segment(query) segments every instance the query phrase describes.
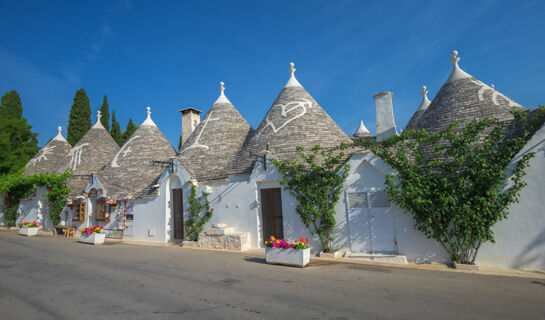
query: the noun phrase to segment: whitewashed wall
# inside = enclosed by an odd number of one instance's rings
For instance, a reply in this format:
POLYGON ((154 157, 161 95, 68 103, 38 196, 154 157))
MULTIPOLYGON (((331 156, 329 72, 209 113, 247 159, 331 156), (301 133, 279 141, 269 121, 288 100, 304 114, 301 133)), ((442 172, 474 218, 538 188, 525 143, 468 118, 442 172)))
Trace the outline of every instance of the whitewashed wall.
MULTIPOLYGON (((420 232, 415 229, 412 216, 406 213, 396 205, 392 204, 391 208, 388 209, 388 214, 393 215, 395 238, 397 245, 397 254, 406 256, 409 261, 424 263, 436 262, 441 263, 447 263, 451 260, 439 244, 434 240, 428 239, 420 232)), ((347 162, 351 166, 349 175, 345 183, 345 191, 342 200, 344 208, 337 208, 338 211, 342 210, 346 215, 345 222, 348 218, 348 209, 347 192, 363 192, 385 190, 385 176, 395 172, 384 161, 370 152, 356 154, 347 162)), ((367 231, 363 225, 357 225, 349 224, 350 231, 347 230, 345 238, 349 238, 349 233, 365 233, 367 231)), ((350 243, 348 243, 345 248, 350 249, 350 243)))
POLYGON ((36 221, 40 225, 39 229, 49 231, 53 229, 53 225, 49 219, 48 216, 49 209, 46 204, 47 200, 42 195, 47 193, 47 187, 38 187, 32 200, 21 200, 19 205, 18 212, 19 214, 16 220, 16 224, 18 225, 24 221, 28 221, 31 222, 36 221))
POLYGON ((7 227, 7 222, 4 216, 3 209, 4 199, 4 195, 2 194, 0 194, 0 227, 7 227))
POLYGON ((529 152, 536 152, 535 157, 531 160, 524 179, 528 185, 521 191, 519 203, 512 205, 507 219, 500 222, 495 226, 494 231, 496 244, 485 243, 479 253, 477 262, 484 265, 522 269, 545 270, 545 124, 534 135, 527 144, 515 158, 509 166, 513 168, 523 155, 529 152))

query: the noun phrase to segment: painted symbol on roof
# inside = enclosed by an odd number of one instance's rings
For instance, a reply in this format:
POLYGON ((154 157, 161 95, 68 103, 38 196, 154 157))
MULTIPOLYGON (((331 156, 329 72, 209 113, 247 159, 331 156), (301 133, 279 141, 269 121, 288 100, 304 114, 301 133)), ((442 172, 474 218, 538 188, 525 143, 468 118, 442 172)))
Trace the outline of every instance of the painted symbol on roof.
POLYGON ((275 134, 290 123, 296 119, 301 117, 306 114, 308 108, 312 108, 314 103, 306 99, 302 99, 300 100, 291 102, 287 104, 279 104, 273 105, 270 112, 267 115, 265 119, 266 124, 255 137, 258 137, 268 126, 272 129, 275 134), (270 118, 271 114, 278 108, 281 108, 280 118, 283 123, 279 124, 275 124, 270 118))
POLYGON ((489 86, 482 82, 475 79, 471 79, 472 82, 477 85, 481 86, 481 87, 478 91, 478 95, 479 101, 484 101, 484 95, 485 91, 490 90, 492 91, 492 96, 491 98, 494 105, 499 106, 500 104, 498 101, 498 96, 499 96, 508 102, 508 107, 520 107, 520 105, 510 99, 509 99, 497 91, 495 90, 494 85, 489 86))
POLYGON ((202 134, 210 121, 216 121, 221 119, 219 118, 212 118, 213 112, 212 110, 209 115, 203 122, 203 126, 202 126, 196 139, 193 144, 188 147, 184 147, 180 154, 190 149, 195 148, 202 148, 208 151, 209 147, 209 146, 201 144, 199 143, 202 134))
POLYGON ((88 143, 84 143, 71 149, 68 155, 72 157, 71 158, 69 166, 72 170, 76 170, 77 166, 81 164, 81 157, 83 152, 83 148, 88 145, 88 143))
POLYGON ((135 140, 141 136, 133 136, 128 140, 118 152, 112 160, 111 165, 111 167, 116 168, 120 167, 120 166, 117 161, 118 161, 120 155, 122 154, 122 158, 120 159, 124 159, 127 155, 128 153, 132 152, 130 144, 135 140))
POLYGON ((41 149, 39 155, 35 158, 30 160, 28 164, 29 166, 33 166, 35 165, 42 160, 47 160, 47 155, 49 155, 53 153, 53 149, 57 146, 45 146, 45 147, 41 149))

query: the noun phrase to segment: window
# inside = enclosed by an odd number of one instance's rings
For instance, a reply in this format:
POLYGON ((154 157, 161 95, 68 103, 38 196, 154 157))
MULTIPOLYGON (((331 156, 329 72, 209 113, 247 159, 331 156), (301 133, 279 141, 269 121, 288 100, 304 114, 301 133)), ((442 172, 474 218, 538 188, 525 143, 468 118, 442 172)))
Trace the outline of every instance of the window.
POLYGON ((348 205, 350 209, 359 208, 366 208, 368 207, 367 202, 367 193, 363 192, 356 192, 352 193, 348 193, 347 195, 348 199, 348 205))
POLYGON ((78 202, 74 202, 72 206, 71 205, 72 211, 72 220, 75 221, 84 221, 85 219, 85 201, 82 201, 78 202))
POLYGON ((97 201, 96 204, 96 215, 95 219, 98 221, 105 221, 106 206, 107 206, 105 201, 97 201))
POLYGON ((378 191, 376 192, 371 192, 370 195, 370 203, 372 208, 386 207, 390 207, 390 202, 389 202, 387 193, 383 191, 378 191))
POLYGON ((105 202, 107 201, 102 200, 98 201, 97 200, 96 216, 96 220, 99 221, 109 222, 113 212, 114 214, 117 206, 116 204, 109 204, 105 202))
POLYGON ((118 204, 108 204, 108 207, 105 213, 105 222, 109 222, 112 215, 114 215, 116 211, 117 205, 118 204))

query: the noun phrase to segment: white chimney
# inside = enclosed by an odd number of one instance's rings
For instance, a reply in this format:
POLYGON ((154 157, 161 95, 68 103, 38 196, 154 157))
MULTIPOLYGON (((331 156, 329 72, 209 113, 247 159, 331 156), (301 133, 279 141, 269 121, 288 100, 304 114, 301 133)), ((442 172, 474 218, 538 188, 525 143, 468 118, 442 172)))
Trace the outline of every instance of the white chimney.
POLYGON ((397 134, 396 129, 393 113, 393 101, 392 103, 393 96, 393 92, 382 92, 372 95, 375 101, 376 111, 376 140, 381 141, 393 135, 397 134))
POLYGON ((200 115, 201 111, 192 107, 182 109, 178 111, 182 113, 182 145, 185 143, 187 139, 195 129, 200 122, 200 115))

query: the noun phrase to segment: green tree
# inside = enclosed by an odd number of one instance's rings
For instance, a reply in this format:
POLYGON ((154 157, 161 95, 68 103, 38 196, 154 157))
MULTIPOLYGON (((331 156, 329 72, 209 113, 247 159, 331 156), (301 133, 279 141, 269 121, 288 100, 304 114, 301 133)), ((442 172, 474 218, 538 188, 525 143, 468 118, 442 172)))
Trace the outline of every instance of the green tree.
POLYGON ((197 241, 199 233, 203 231, 205 224, 209 221, 213 214, 213 210, 210 206, 207 194, 205 192, 201 192, 202 196, 201 197, 197 197, 196 189, 195 185, 191 184, 191 190, 189 198, 188 214, 189 216, 186 222, 184 220, 185 238, 193 241, 197 241))
POLYGON ((3 95, 1 98, 0 113, 0 117, 4 118, 13 119, 18 119, 22 118, 22 112, 23 112, 21 100, 19 94, 15 90, 11 90, 3 95))
POLYGON ((182 136, 180 135, 178 149, 178 153, 181 149, 182 145, 182 136))
POLYGON ((349 166, 346 162, 345 154, 342 150, 346 145, 342 145, 337 149, 324 150, 317 144, 308 155, 301 146, 296 148, 303 163, 287 160, 279 161, 274 159, 270 160, 282 176, 281 182, 298 201, 296 211, 304 224, 311 233, 319 236, 323 252, 333 252, 332 243, 336 224, 335 213, 335 207, 340 198, 340 194, 349 171, 349 166))
POLYGON ((139 126, 134 123, 130 117, 123 135, 123 145, 132 135, 139 127, 139 126))
POLYGON ((107 97, 108 96, 104 95, 102 104, 100 108, 101 116, 101 122, 104 128, 108 131, 110 131, 109 119, 110 119, 109 107, 107 97))
POLYGON ((89 99, 84 89, 79 89, 75 94, 73 105, 71 107, 69 116, 69 120, 67 130, 67 141, 73 146, 89 131, 92 125, 91 118, 91 109, 89 99))
POLYGON ((123 144, 123 133, 121 130, 120 125, 116 118, 115 114, 115 110, 112 110, 112 124, 110 132, 110 134, 116 143, 121 147, 123 144))
POLYGON ((32 132, 32 126, 29 125, 26 119, 22 117, 22 106, 20 98, 16 91, 10 91, 1 97, 0 114, 0 174, 5 174, 20 171, 26 164, 38 151, 37 133, 32 132))
POLYGON ((402 135, 392 137, 379 144, 373 141, 360 141, 359 144, 366 146, 397 171, 396 175, 389 175, 385 178, 389 199, 411 214, 415 222, 416 229, 439 242, 454 262, 460 263, 473 264, 481 244, 487 241, 494 242, 493 226, 499 221, 507 217, 510 205, 518 201, 519 192, 526 184, 523 180, 525 170, 535 153, 531 152, 522 156, 511 170, 506 169, 508 165, 525 144, 531 134, 540 124, 545 114, 545 108, 541 107, 539 111, 529 119, 524 112, 513 112, 516 119, 513 128, 495 120, 487 119, 472 122, 463 128, 459 128, 457 123, 453 123, 446 129, 437 133, 430 133, 424 130, 418 131, 404 131, 402 135))

